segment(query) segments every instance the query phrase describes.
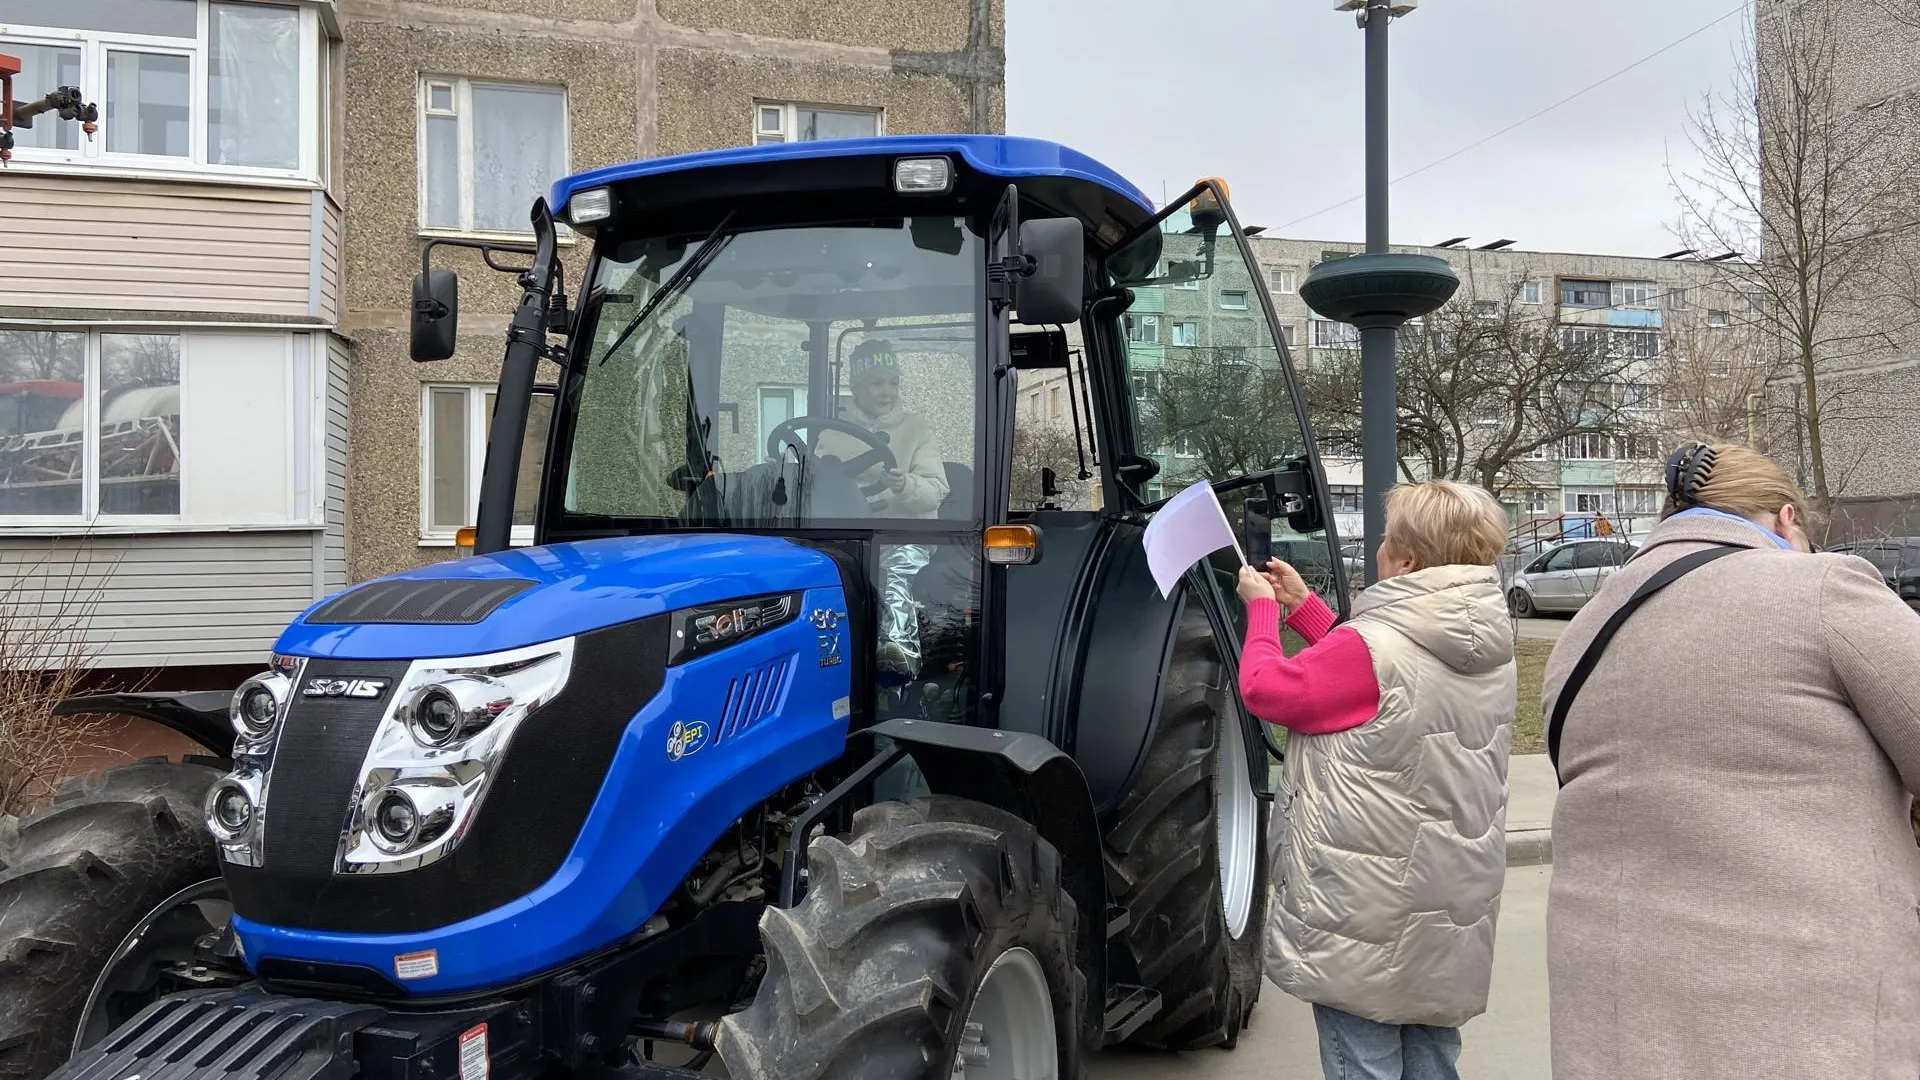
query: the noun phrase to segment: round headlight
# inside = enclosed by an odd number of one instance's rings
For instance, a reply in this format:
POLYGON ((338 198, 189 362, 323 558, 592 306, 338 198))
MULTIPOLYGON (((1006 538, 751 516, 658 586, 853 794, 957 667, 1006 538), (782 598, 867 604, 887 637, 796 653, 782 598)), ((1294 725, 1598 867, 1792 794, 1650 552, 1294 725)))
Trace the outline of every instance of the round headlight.
POLYGON ((230 720, 237 733, 243 738, 258 739, 269 733, 275 722, 288 680, 277 672, 248 679, 235 691, 230 704, 230 720))
POLYGON ((216 834, 229 839, 236 837, 246 830, 253 820, 254 810, 253 800, 243 786, 230 778, 217 783, 207 796, 206 809, 209 826, 216 834))
POLYGON ((410 711, 411 724, 416 738, 428 746, 442 746, 451 741, 461 728, 462 709, 452 693, 438 685, 425 688, 416 696, 410 711))
POLYGON ((420 815, 412 800, 398 788, 385 791, 375 803, 370 829, 377 845, 390 853, 404 852, 418 838, 420 827, 420 815))

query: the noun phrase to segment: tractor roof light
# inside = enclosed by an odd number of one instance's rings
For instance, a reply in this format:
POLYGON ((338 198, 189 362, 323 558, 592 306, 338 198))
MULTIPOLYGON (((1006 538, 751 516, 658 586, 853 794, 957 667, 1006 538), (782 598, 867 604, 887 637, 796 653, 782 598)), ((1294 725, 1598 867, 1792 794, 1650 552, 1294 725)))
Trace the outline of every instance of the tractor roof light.
POLYGON ((944 194, 952 189, 954 181, 954 169, 950 159, 943 156, 930 157, 904 158, 895 161, 893 183, 897 194, 944 194))
POLYGON ((1029 565, 1038 561, 1041 553, 1041 541, 1039 529, 1030 525, 999 525, 985 529, 984 543, 986 559, 991 565, 1029 565))
POLYGON ((579 225, 602 221, 610 217, 612 212, 610 188, 594 188, 574 194, 571 198, 568 209, 568 217, 572 224, 579 225))

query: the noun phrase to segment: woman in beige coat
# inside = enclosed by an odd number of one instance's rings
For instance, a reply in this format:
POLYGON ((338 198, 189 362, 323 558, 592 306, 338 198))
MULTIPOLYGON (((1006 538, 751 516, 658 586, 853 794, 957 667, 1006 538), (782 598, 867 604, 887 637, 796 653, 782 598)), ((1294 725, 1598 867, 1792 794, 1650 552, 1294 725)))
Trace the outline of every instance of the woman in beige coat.
POLYGON ((1557 753, 1562 786, 1552 823, 1555 862, 1547 917, 1554 1080, 1913 1080, 1920 1075, 1920 849, 1909 826, 1910 792, 1920 788, 1920 619, 1858 557, 1807 553, 1802 495, 1776 465, 1744 447, 1695 445, 1670 458, 1667 514, 1637 553, 1574 618, 1548 662, 1543 690, 1543 714, 1551 718, 1569 676, 1603 625, 1657 570, 1719 545, 1732 551, 1676 578, 1625 619, 1568 705, 1557 753))

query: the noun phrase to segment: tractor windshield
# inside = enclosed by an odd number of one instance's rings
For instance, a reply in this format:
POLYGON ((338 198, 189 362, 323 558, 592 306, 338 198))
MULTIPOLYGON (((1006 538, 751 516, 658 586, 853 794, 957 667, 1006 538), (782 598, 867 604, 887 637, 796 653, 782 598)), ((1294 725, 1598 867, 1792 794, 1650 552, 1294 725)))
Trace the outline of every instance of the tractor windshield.
POLYGON ((952 529, 977 518, 970 485, 982 364, 983 245, 974 222, 949 215, 603 241, 589 287, 573 362, 577 393, 562 508, 573 517, 670 520, 679 525, 743 528, 848 527, 894 530, 952 529))

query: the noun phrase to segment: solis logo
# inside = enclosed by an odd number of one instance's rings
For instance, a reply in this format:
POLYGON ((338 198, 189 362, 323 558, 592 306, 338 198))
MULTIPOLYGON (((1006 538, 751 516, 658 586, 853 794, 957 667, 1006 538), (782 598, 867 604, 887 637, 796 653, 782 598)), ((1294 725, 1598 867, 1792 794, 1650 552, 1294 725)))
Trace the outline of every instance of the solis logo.
POLYGON ((383 679, 313 679, 308 682, 302 692, 304 697, 319 698, 342 698, 371 699, 381 697, 389 682, 383 679))

